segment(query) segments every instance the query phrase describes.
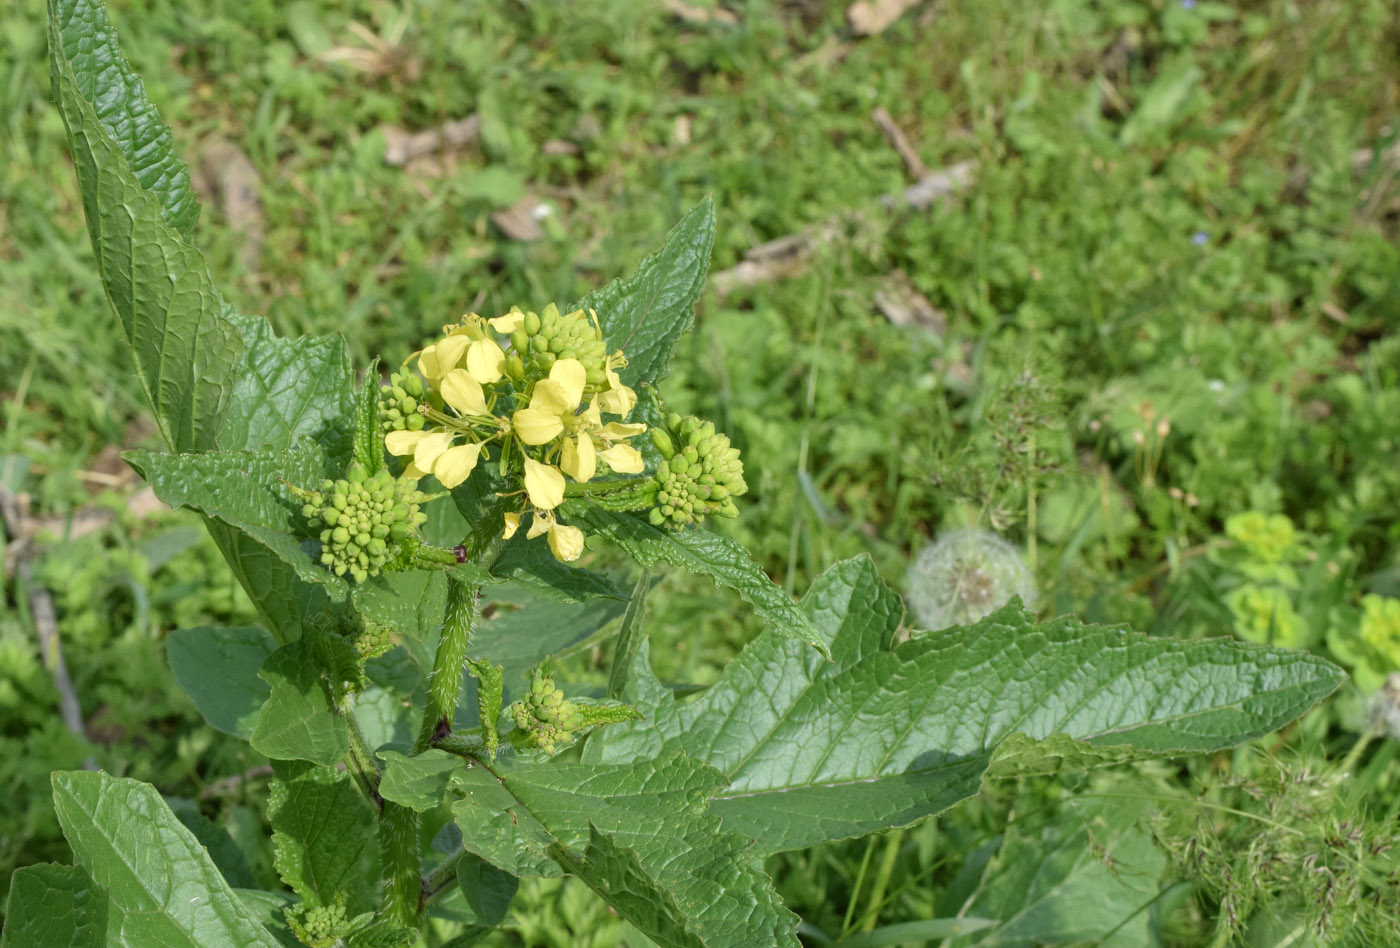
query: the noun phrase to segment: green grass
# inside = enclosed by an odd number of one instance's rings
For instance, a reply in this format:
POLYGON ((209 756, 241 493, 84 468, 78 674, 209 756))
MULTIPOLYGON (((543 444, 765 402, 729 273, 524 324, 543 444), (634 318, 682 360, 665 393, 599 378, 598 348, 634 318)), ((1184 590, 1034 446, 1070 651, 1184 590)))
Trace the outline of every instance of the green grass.
MULTIPOLYGON (((675 407, 713 416, 743 450, 752 490, 732 531, 795 593, 834 559, 869 551, 892 582, 938 530, 976 520, 1034 549, 1043 607, 1173 635, 1228 634, 1239 565, 1220 560, 1226 517, 1251 509, 1288 514, 1304 533, 1293 596, 1319 650, 1367 592, 1400 596, 1400 451, 1393 422, 1400 407, 1399 163, 1358 160, 1360 148, 1381 152, 1400 135, 1400 21, 1385 0, 1310 3, 1116 0, 924 5, 876 38, 850 36, 841 3, 736 4, 737 25, 684 24, 652 2, 503 4, 123 1, 112 4, 124 46, 196 170, 214 141, 236 142, 256 171, 263 245, 252 269, 219 208, 207 208, 198 236, 216 278, 243 311, 266 313, 282 332, 343 331, 358 359, 399 360, 457 314, 567 301, 628 270, 690 205, 713 193, 720 218, 714 268, 733 267, 750 247, 837 217, 841 233, 794 277, 705 299, 664 393, 675 407), (910 182, 869 115, 879 105, 891 111, 929 168, 976 160, 973 187, 930 212, 885 211, 878 199, 910 182), (478 112, 480 142, 403 169, 383 162, 386 125, 419 131, 478 112), (947 317, 944 332, 891 325, 874 303, 897 271, 947 317), (528 191, 550 202, 542 240, 523 245, 504 237, 489 215, 528 191)), ((90 471, 105 446, 139 447, 152 438, 95 275, 58 116, 48 102, 41 2, 22 0, 0 20, 0 482, 30 495, 34 515, 63 515, 94 501, 90 471)), ((12 771, 13 810, 0 810, 0 861, 62 858, 43 774, 96 753, 101 764, 191 796, 203 780, 243 769, 168 685, 153 708, 140 708, 143 681, 160 680, 160 637, 175 626, 244 614, 206 545, 151 569, 140 548, 186 519, 119 525, 82 541, 45 540, 37 572, 53 589, 86 716, 112 707, 127 736, 108 747, 65 738, 43 708, 52 701, 12 579, 0 632, 0 684, 25 697, 29 710, 0 726, 12 759, 53 745, 51 757, 12 771)), ((894 839, 887 882, 876 885, 887 844, 861 841, 776 860, 770 867, 813 929, 829 934, 944 912, 968 862, 1016 805, 1065 792, 1052 784, 1004 791, 894 839)), ((709 585, 671 576, 654 598, 651 630, 662 675, 709 682, 750 633, 709 585)), ((523 921, 499 945, 612 944, 626 935, 569 883, 522 890, 523 921)), ((1359 697, 1344 695, 1325 710, 1307 751, 1315 765, 1350 748, 1364 722, 1359 697)), ((1230 765, 1229 755, 1139 777, 1164 799, 1230 765)), ((1205 944, 1210 898, 1174 910, 1170 944, 1205 944)), ((1397 799, 1388 756, 1370 784, 1387 802, 1397 799)), ((580 677, 598 674, 592 651, 570 664, 580 677)), ((235 827, 246 809, 214 814, 235 827)))

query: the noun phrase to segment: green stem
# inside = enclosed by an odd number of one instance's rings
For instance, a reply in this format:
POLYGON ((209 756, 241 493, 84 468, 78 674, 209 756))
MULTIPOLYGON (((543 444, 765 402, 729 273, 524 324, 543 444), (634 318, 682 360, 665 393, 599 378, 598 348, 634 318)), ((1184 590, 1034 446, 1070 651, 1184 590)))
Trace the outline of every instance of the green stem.
POLYGON ((434 740, 450 732, 457 706, 463 669, 476 617, 476 603, 481 587, 449 578, 444 622, 431 676, 423 722, 413 749, 415 755, 429 748, 434 740))
POLYGON ((459 847, 423 879, 421 886, 422 898, 422 907, 426 908, 451 889, 456 880, 457 866, 467 854, 466 848, 459 847))
POLYGON ((416 929, 422 894, 417 812, 393 802, 385 802, 378 826, 378 833, 383 871, 384 892, 382 914, 385 919, 393 924, 416 929))
POLYGON ((352 705, 341 714, 346 721, 349 737, 349 751, 346 758, 347 765, 366 795, 375 806, 379 806, 383 803, 378 791, 380 774, 378 766, 355 716, 352 705))

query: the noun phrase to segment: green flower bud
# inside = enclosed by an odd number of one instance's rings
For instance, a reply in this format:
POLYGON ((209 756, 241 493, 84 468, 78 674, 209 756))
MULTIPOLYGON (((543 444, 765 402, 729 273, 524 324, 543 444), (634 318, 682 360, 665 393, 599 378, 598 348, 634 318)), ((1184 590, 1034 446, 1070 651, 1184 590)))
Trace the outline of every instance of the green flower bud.
POLYGON ((354 464, 342 481, 325 481, 321 492, 298 491, 297 496, 306 501, 301 512, 323 545, 320 560, 337 575, 349 575, 357 582, 364 582, 369 576, 376 575, 400 555, 403 543, 413 537, 414 528, 427 519, 419 508, 426 498, 416 488, 416 482, 410 479, 397 480, 387 471, 380 471, 371 478, 362 466, 354 464))
POLYGON ((573 733, 584 725, 584 717, 575 704, 567 699, 554 683, 552 676, 536 668, 527 692, 522 698, 511 705, 509 712, 519 731, 517 741, 527 747, 534 747, 553 755, 558 745, 569 743, 573 738, 573 733))
POLYGON ((653 480, 657 488, 657 505, 648 516, 651 523, 658 525, 668 523, 677 526, 700 522, 708 515, 737 516, 737 508, 732 499, 748 491, 738 451, 730 443, 728 437, 715 431, 712 423, 671 413, 667 416, 665 430, 655 427, 650 430, 654 445, 671 448, 671 455, 657 467, 653 480), (673 447, 678 444, 683 446, 679 451, 673 447))

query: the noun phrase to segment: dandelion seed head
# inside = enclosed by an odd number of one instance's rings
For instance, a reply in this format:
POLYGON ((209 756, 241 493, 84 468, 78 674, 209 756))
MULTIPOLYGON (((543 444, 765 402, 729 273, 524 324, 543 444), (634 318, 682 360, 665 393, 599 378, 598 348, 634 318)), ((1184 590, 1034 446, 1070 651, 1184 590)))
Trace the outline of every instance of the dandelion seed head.
POLYGON ((996 534, 981 529, 960 529, 944 533, 937 542, 923 549, 908 571, 908 604, 920 624, 932 630, 976 622, 1003 606, 1014 596, 1019 596, 1027 608, 1033 608, 1035 596, 1033 577, 1017 549, 996 534))

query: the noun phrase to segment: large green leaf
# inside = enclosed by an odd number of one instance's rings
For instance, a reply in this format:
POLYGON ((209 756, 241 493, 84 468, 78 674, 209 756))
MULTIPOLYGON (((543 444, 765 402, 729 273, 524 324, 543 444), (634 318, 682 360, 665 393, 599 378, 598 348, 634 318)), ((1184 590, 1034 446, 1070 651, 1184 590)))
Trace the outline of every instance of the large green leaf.
POLYGON ((679 753, 633 765, 593 765, 519 762, 490 771, 484 765, 458 771, 458 785, 465 796, 452 807, 467 848, 515 875, 558 873, 547 861, 582 879, 626 919, 664 948, 749 948, 754 945, 796 947, 795 918, 781 904, 748 839, 725 831, 705 803, 726 781, 717 771, 679 753))
POLYGON ((828 645, 806 614, 781 587, 774 584, 743 547, 734 540, 699 529, 668 529, 655 526, 641 517, 579 506, 570 510, 570 517, 583 525, 587 533, 600 535, 614 543, 646 569, 654 570, 665 564, 709 577, 716 583, 733 591, 751 605, 773 632, 806 642, 825 654, 828 645))
POLYGON ((0 948, 104 948, 107 944, 107 895, 93 881, 81 866, 41 864, 18 869, 13 874, 7 903, 6 922, 0 941, 0 948))
POLYGON ((349 748, 348 728, 345 721, 335 710, 323 681, 319 660, 310 641, 303 638, 277 649, 266 660, 258 674, 271 686, 270 696, 261 711, 251 737, 252 747, 268 757, 279 760, 305 760, 330 766, 345 756, 349 748))
MULTIPOLYGON (((185 242, 178 228, 166 219, 161 199, 142 185, 130 162, 155 182, 178 173, 159 153, 168 150, 168 140, 155 131, 160 125, 137 85, 123 80, 130 73, 117 52, 98 3, 54 2, 50 8, 50 59, 54 93, 66 124, 90 232, 107 295, 117 313, 139 377, 167 443, 177 451, 212 449, 231 401, 243 351, 243 339, 223 314, 223 306, 200 254, 185 242), (113 136, 114 128, 130 136, 131 158, 113 136), (96 104, 85 96, 85 91, 97 97, 96 104), (149 148, 136 147, 149 137, 149 148)), ((177 207, 173 219, 184 222, 185 213, 177 207)), ((172 180, 171 195, 181 190, 172 180)))
POLYGON ((595 599, 581 605, 571 605, 547 599, 529 598, 521 609, 502 612, 480 623, 474 631, 469 656, 475 659, 484 659, 504 666, 504 694, 507 702, 521 695, 529 669, 545 659, 585 640, 621 613, 627 603, 612 599, 595 599))
POLYGON ((712 804, 727 828, 753 836, 764 853, 796 848, 912 823, 976 793, 989 767, 1002 776, 1102 760, 1210 751, 1260 736, 1292 719, 1341 684, 1342 671, 1313 655, 1219 640, 1188 642, 1149 638, 1124 629, 1087 626, 1070 617, 1041 623, 1013 604, 970 627, 915 634, 909 641, 890 647, 904 613, 900 600, 880 579, 867 557, 841 562, 818 578, 801 605, 832 649, 833 661, 824 663, 813 651, 767 630, 728 665, 720 680, 701 697, 681 705, 655 678, 640 655, 624 697, 646 720, 606 729, 590 740, 585 759, 611 763, 683 750, 712 764, 731 780, 712 804), (1030 742, 1051 738, 1058 756, 1052 759, 1030 742))
POLYGON ((77 860, 108 893, 107 946, 121 948, 280 948, 273 938, 232 891, 193 835, 182 825, 150 785, 97 772, 57 772, 53 778, 55 809, 77 860))
POLYGON ((712 199, 707 197, 674 227, 662 248, 642 261, 633 277, 614 282, 585 296, 576 307, 596 309, 604 337, 611 349, 623 349, 629 363, 620 374, 624 383, 634 387, 643 382, 656 382, 668 373, 669 359, 682 333, 693 324, 695 304, 704 286, 715 233, 715 213, 712 199))
POLYGON ((522 532, 509 541, 490 568, 494 575, 511 580, 542 594, 564 602, 581 602, 600 597, 624 599, 626 594, 608 577, 589 570, 573 567, 559 561, 541 538, 530 539, 522 532))
POLYGON ((141 80, 122 56, 102 0, 50 0, 51 36, 59 41, 51 53, 54 60, 71 71, 80 96, 92 105, 95 117, 123 155, 136 182, 159 198, 163 216, 175 231, 187 238, 193 233, 200 209, 191 188, 188 168, 175 152, 172 135, 147 97, 141 80))
POLYGON ((166 639, 167 658, 177 682, 191 699, 209 724, 219 730, 244 739, 251 738, 261 708, 271 692, 271 686, 259 676, 259 670, 277 645, 267 632, 257 627, 202 628, 173 631, 166 639))
POLYGON ((383 573, 354 588, 351 599, 362 616, 420 642, 434 640, 441 628, 446 602, 447 579, 444 572, 413 570, 404 572, 383 573))
POLYGON ((348 349, 342 336, 307 337, 291 340, 277 337, 267 319, 226 312, 226 316, 240 332, 246 346, 231 405, 218 438, 219 447, 227 451, 289 450, 304 436, 322 445, 335 468, 344 468, 351 455, 351 420, 355 407, 354 374, 348 349))
POLYGON ((338 895, 345 895, 350 916, 376 909, 371 880, 377 878, 377 845, 374 828, 376 815, 348 772, 297 762, 278 762, 268 802, 268 817, 272 827, 276 869, 285 884, 312 905, 330 905, 338 895))
POLYGON ((158 497, 173 507, 188 506, 244 532, 289 565, 303 582, 323 584, 343 593, 348 584, 333 575, 312 556, 314 541, 297 539, 296 535, 304 531, 301 504, 289 491, 288 485, 311 489, 332 473, 323 452, 313 443, 304 441, 295 449, 252 452, 211 452, 200 454, 170 455, 141 451, 128 452, 125 457, 150 484, 158 497))

